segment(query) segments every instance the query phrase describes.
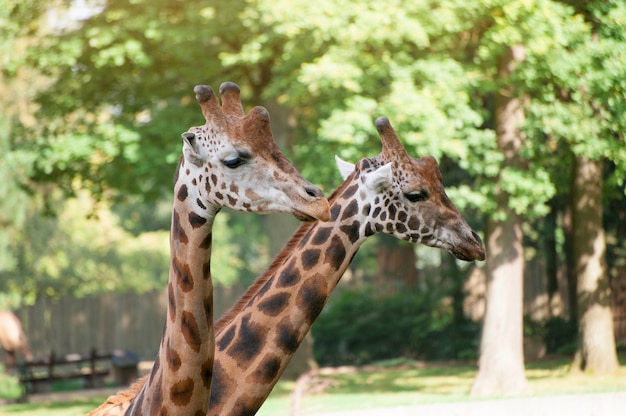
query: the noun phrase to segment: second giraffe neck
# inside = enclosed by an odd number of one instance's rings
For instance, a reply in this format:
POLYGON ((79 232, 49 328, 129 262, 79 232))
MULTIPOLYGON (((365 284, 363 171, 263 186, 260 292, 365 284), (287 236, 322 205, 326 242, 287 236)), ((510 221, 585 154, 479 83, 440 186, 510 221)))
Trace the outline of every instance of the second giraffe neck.
POLYGON ((355 202, 343 207, 338 204, 331 205, 331 218, 329 222, 302 226, 272 264, 266 273, 259 278, 234 309, 218 322, 216 333, 216 357, 208 415, 245 415, 254 414, 266 399, 319 314, 368 233, 364 224, 354 220, 356 206, 355 202))
POLYGON ((198 200, 188 193, 188 187, 183 184, 176 187, 170 237, 170 262, 167 315, 163 336, 151 374, 131 405, 129 414, 158 414, 163 409, 169 410, 168 414, 204 414, 208 406, 214 351, 213 312, 213 290, 210 272, 210 260, 212 240, 212 228, 214 216, 220 210, 214 207, 198 206, 198 200))

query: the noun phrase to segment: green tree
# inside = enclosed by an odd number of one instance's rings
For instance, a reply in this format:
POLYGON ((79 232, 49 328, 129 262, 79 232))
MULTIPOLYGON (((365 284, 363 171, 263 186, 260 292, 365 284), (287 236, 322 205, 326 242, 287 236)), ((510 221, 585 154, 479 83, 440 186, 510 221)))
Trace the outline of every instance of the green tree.
MULTIPOLYGON (((389 116, 411 155, 431 154, 439 158, 449 194, 473 223, 480 224, 489 217, 488 233, 503 225, 516 232, 531 227, 554 206, 554 193, 562 202, 570 192, 572 159, 578 157, 595 162, 602 160, 609 168, 604 181, 604 196, 610 198, 610 187, 623 186, 626 169, 626 149, 623 145, 625 76, 624 5, 618 1, 485 1, 481 2, 416 0, 386 2, 384 9, 361 0, 280 1, 276 0, 184 2, 109 0, 78 25, 46 27, 37 18, 44 9, 38 2, 21 3, 5 0, 3 34, 3 89, 12 88, 3 98, 25 90, 24 102, 40 111, 13 111, 1 121, 11 128, 2 145, 7 157, 0 160, 0 169, 13 179, 0 188, 20 204, 34 194, 58 197, 57 188, 72 196, 87 188, 98 200, 141 203, 169 196, 173 169, 180 152, 179 136, 187 127, 203 121, 193 99, 192 86, 203 82, 216 87, 225 79, 240 83, 245 103, 267 105, 272 115, 272 125, 282 149, 307 177, 331 190, 338 182, 332 158, 333 152, 350 161, 377 153, 380 145, 372 123, 377 115, 389 116), (523 100, 523 141, 514 161, 507 159, 498 128, 498 93, 511 91, 523 100), (524 46, 525 56, 506 77, 497 75, 498 63, 517 45, 524 46), (16 115, 36 114, 30 123, 16 115)), ((250 258, 268 254, 252 243, 246 232, 259 224, 237 228, 242 219, 235 217, 229 228, 246 264, 230 268, 251 278, 250 258)), ((21 232, 23 212, 34 212, 35 206, 13 214, 4 198, 0 221, 13 233, 21 232)), ((522 297, 517 280, 509 296, 522 297)), ((65 9, 55 3, 58 14, 65 9)))
MULTIPOLYGON (((332 152, 353 161, 379 152, 380 144, 372 121, 379 115, 389 116, 411 154, 418 156, 426 154, 445 155, 458 163, 467 165, 470 147, 483 144, 481 140, 492 135, 477 128, 482 122, 480 115, 471 108, 469 95, 462 90, 468 82, 460 65, 448 56, 434 53, 429 48, 428 30, 436 31, 428 16, 429 5, 422 1, 392 2, 386 5, 386 14, 382 16, 377 6, 361 1, 312 3, 298 0, 286 3, 266 0, 243 11, 241 20, 249 36, 241 49, 224 54, 224 63, 234 68, 247 67, 266 76, 253 78, 266 80, 262 97, 290 108, 296 137, 308 139, 288 142, 296 151, 296 163, 305 175, 334 188, 338 182, 332 157, 332 152), (453 115, 456 119, 454 124, 446 123, 453 115)), ((414 263, 415 255, 408 255, 403 260, 414 263)), ((480 197, 480 192, 473 192, 473 197, 480 197)))
MULTIPOLYGON (((172 176, 180 151, 180 135, 188 126, 201 123, 202 117, 193 97, 193 86, 202 82, 218 87, 221 77, 216 38, 219 28, 210 24, 218 13, 221 19, 237 7, 236 3, 190 4, 183 8, 164 2, 132 2, 116 1, 87 3, 88 11, 81 21, 72 20, 73 3, 6 2, 2 8, 3 70, 0 86, 9 111, 3 112, 0 168, 6 180, 0 187, 3 194, 0 210, 2 255, 0 291, 14 290, 31 301, 38 295, 57 296, 64 293, 79 295, 106 290, 144 290, 159 285, 167 269, 167 253, 159 248, 163 238, 158 224, 136 219, 155 216, 154 209, 124 211, 121 204, 153 204, 158 200, 170 198, 172 176), (78 203, 73 198, 82 195, 86 189, 95 199, 85 211, 77 212, 68 208, 78 203), (113 202, 122 225, 135 234, 129 236, 109 215, 113 202), (200 33, 194 27, 207 27, 213 30, 200 33), (109 223, 98 222, 97 218, 108 218, 109 223)), ((226 240, 216 255, 215 267, 225 283, 231 283, 245 267, 231 254, 237 250, 226 240)), ((215 228, 226 228, 227 216, 215 228)), ((169 207, 164 228, 169 225, 169 207)))
POLYGON ((0 286, 0 292, 19 293, 27 303, 32 303, 38 296, 56 297, 68 295, 80 296, 114 290, 123 291, 144 291, 162 287, 167 280, 168 260, 167 231, 146 232, 134 237, 118 225, 118 220, 103 202, 97 203, 84 191, 78 197, 65 200, 59 196, 55 205, 58 211, 56 215, 46 214, 42 207, 35 204, 25 213, 27 220, 21 231, 21 238, 12 241, 11 248, 17 259, 17 266, 14 271, 4 273, 0 286))
POLYGON ((585 117, 578 135, 572 134, 569 144, 575 156, 572 186, 573 239, 573 256, 575 260, 576 286, 579 327, 579 349, 574 360, 576 367, 589 372, 601 374, 615 370, 618 366, 610 301, 609 276, 606 264, 606 241, 602 217, 604 166, 606 160, 615 167, 608 179, 609 183, 621 185, 623 189, 626 154, 624 147, 624 121, 621 115, 626 107, 626 86, 623 80, 625 73, 623 64, 626 59, 625 37, 623 27, 626 22, 626 6, 622 2, 612 1, 606 2, 592 1, 584 3, 572 3, 592 29, 580 53, 585 61, 586 71, 580 78, 576 89, 566 90, 569 100, 577 104, 580 116, 585 117))
MULTIPOLYGON (((480 349, 479 370, 471 390, 472 395, 484 395, 503 393, 523 392, 528 387, 524 371, 522 328, 523 306, 522 298, 523 288, 524 252, 521 214, 510 207, 510 195, 503 189, 497 189, 495 199, 499 212, 487 219, 487 246, 488 252, 486 272, 487 278, 486 307, 480 349)), ((498 148, 504 156, 501 177, 508 170, 520 170, 525 166, 519 154, 525 140, 519 129, 524 120, 523 99, 510 83, 510 79, 519 63, 524 60, 525 50, 524 45, 515 45, 502 53, 498 63, 498 79, 501 89, 494 94, 494 117, 498 148)))
POLYGON ((9 248, 10 242, 19 236, 20 228, 24 222, 26 208, 29 204, 30 198, 25 186, 32 173, 32 168, 37 155, 13 151, 15 146, 24 140, 19 133, 19 124, 33 124, 35 120, 29 114, 33 107, 30 103, 33 92, 33 82, 35 74, 28 68, 18 68, 12 65, 10 57, 19 54, 24 54, 34 30, 32 24, 38 17, 43 9, 41 1, 23 2, 12 0, 0 0, 0 55, 2 59, 0 66, 0 105, 3 110, 0 116, 0 174, 3 179, 0 185, 0 272, 15 270, 16 260, 9 248))
POLYGON ((579 321, 580 341, 575 367, 598 373, 613 370, 617 364, 609 303, 609 277, 605 265, 605 244, 601 213, 603 201, 614 198, 619 188, 623 194, 626 163, 626 150, 623 145, 624 120, 621 115, 626 107, 623 63, 626 59, 623 26, 626 22, 626 8, 622 1, 591 1, 587 2, 561 1, 554 4, 567 4, 573 19, 582 29, 572 25, 556 32, 553 39, 566 47, 547 54, 524 72, 526 88, 534 98, 529 113, 528 133, 550 143, 546 148, 531 155, 546 162, 552 170, 552 179, 563 195, 571 195, 572 229, 572 249, 569 254, 571 259, 573 293, 576 297, 570 306, 576 312, 571 315, 579 321), (610 166, 608 176, 602 172, 602 165, 610 166), (548 161, 541 153, 547 151, 548 161), (603 339, 598 345, 593 339, 603 339))

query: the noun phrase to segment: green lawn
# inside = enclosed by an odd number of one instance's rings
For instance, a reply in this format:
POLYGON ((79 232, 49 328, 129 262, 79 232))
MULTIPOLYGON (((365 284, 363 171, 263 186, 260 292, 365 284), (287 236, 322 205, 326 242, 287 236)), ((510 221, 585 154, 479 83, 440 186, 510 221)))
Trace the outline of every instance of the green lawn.
MULTIPOLYGON (((328 411, 423 404, 429 403, 474 400, 467 395, 476 372, 475 366, 465 365, 448 365, 436 364, 420 365, 412 363, 405 363, 394 367, 380 366, 357 370, 349 369, 344 371, 336 370, 331 374, 322 374, 313 386, 326 386, 324 390, 313 394, 307 393, 303 400, 303 407, 308 413, 328 411)), ((598 377, 569 371, 569 359, 559 359, 528 364, 526 373, 533 395, 550 395, 584 393, 602 391, 626 390, 626 365, 622 365, 616 374, 598 377)), ((44 404, 31 404, 9 405, 0 407, 0 415, 33 416, 67 416, 82 415, 101 404, 105 397, 44 404)), ((275 416, 290 415, 290 396, 296 382, 285 381, 279 383, 258 414, 262 416, 275 416)))
MULTIPOLYGON (((303 409, 308 411, 325 412, 346 410, 369 409, 378 407, 415 405, 431 403, 476 400, 484 400, 484 398, 470 398, 468 394, 476 373, 476 368, 472 365, 451 365, 432 364, 425 366, 414 366, 395 368, 380 368, 373 371, 360 371, 355 373, 339 374, 322 377, 332 379, 333 383, 324 393, 307 396, 303 402, 303 409)), ((622 365, 616 374, 599 377, 569 371, 570 359, 557 359, 526 364, 526 374, 531 391, 529 395, 540 396, 622 390, 626 390, 626 365, 622 365)), ((257 414, 264 416, 278 416, 289 415, 290 405, 290 394, 295 383, 291 383, 290 389, 275 391, 257 414)))

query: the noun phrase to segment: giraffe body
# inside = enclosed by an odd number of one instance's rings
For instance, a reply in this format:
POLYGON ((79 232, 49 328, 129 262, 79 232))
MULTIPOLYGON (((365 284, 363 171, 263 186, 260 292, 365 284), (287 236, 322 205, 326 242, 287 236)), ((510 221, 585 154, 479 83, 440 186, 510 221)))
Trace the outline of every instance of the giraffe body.
POLYGON ((170 239, 170 269, 168 287, 168 304, 164 332, 152 371, 144 383, 130 390, 111 397, 89 415, 205 415, 208 406, 214 360, 213 292, 210 271, 213 219, 223 206, 242 211, 261 213, 290 212, 302 220, 329 219, 328 202, 321 191, 303 178, 279 150, 271 134, 268 111, 261 107, 256 107, 245 116, 239 97, 239 88, 233 83, 224 83, 220 88, 222 106, 209 86, 197 86, 194 90, 206 121, 205 125, 191 128, 183 134, 183 153, 176 172, 170 239))
POLYGON ((211 395, 208 415, 254 415, 267 397, 320 312, 362 243, 374 233, 383 232, 413 243, 420 243, 445 249, 461 260, 484 260, 485 253, 482 241, 471 229, 446 195, 436 161, 431 157, 416 159, 409 157, 397 138, 387 119, 380 118, 376 124, 383 141, 383 153, 371 159, 363 159, 355 166, 338 160, 339 169, 346 180, 330 197, 331 217, 329 222, 302 225, 266 271, 235 306, 216 325, 216 351, 211 395))

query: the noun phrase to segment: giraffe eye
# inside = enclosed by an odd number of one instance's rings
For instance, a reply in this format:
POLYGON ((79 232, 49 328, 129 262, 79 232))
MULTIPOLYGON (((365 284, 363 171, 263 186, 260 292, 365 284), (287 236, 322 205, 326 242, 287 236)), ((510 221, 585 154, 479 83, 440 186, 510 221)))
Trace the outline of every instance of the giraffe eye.
POLYGON ((234 169, 240 166, 245 163, 245 160, 239 157, 232 157, 234 158, 226 159, 222 160, 222 163, 227 167, 231 169, 234 169))
POLYGON ((429 198, 428 197, 428 192, 425 190, 421 190, 423 191, 418 191, 406 193, 404 194, 407 199, 411 202, 419 202, 424 201, 429 198))

